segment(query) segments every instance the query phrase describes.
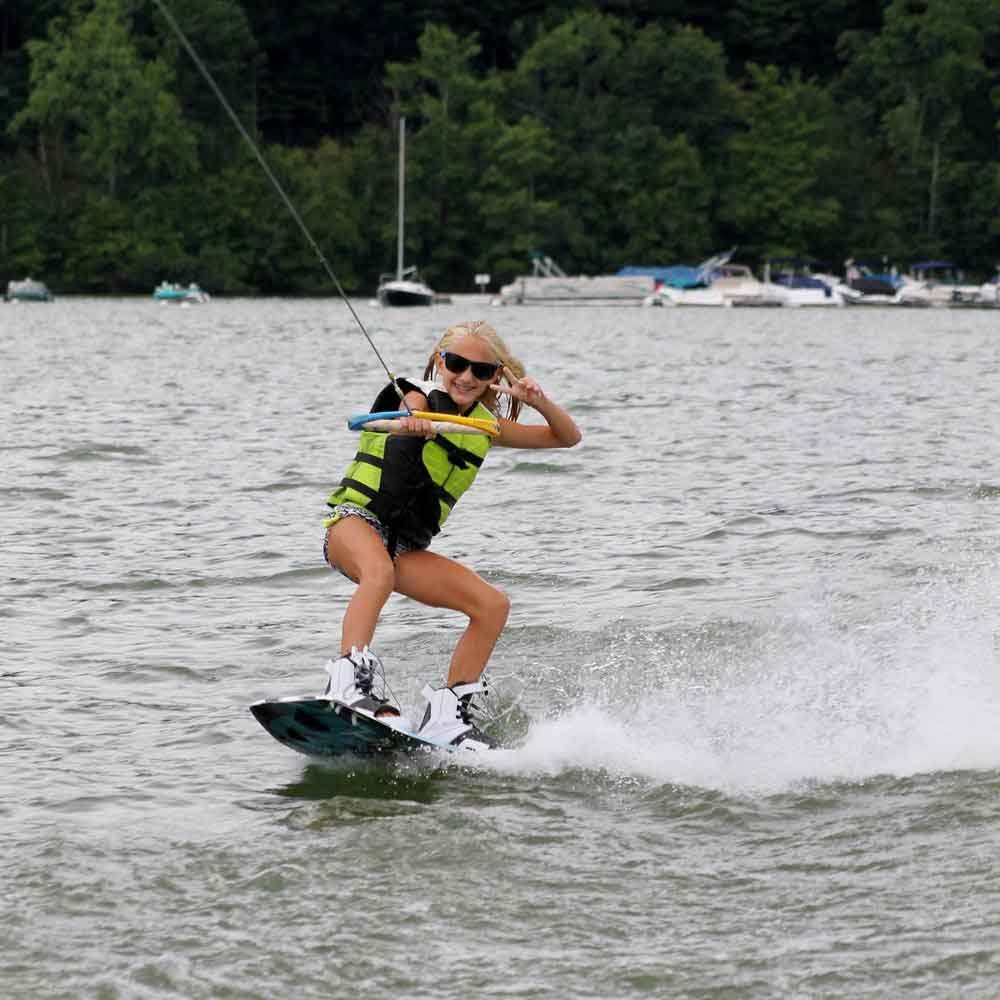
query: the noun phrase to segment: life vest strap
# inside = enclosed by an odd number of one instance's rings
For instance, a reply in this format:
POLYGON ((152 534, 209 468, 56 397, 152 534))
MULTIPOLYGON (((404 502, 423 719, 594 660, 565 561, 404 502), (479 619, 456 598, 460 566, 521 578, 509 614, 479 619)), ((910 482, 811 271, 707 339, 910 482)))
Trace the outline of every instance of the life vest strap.
POLYGON ((452 465, 458 468, 466 468, 470 464, 478 468, 482 466, 483 458, 470 451, 455 444, 443 436, 436 436, 431 440, 446 452, 452 465))
POLYGON ((349 477, 345 477, 340 481, 340 488, 349 488, 359 492, 370 500, 374 500, 379 495, 378 491, 374 489, 370 486, 360 481, 349 477))
POLYGON ((457 502, 457 498, 450 494, 442 487, 435 485, 435 493, 438 499, 447 505, 450 510, 457 502))

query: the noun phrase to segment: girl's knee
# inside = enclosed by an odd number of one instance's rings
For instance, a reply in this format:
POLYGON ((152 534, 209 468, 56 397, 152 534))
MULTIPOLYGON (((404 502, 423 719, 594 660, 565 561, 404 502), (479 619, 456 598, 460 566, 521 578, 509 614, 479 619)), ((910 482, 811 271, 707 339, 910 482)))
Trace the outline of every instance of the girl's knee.
POLYGON ((497 591, 497 603, 498 611, 504 623, 505 623, 509 614, 511 606, 511 602, 509 596, 505 593, 501 591, 497 591))
POLYGON ((385 559, 365 565, 360 568, 358 583, 359 587, 367 589, 388 595, 393 591, 395 582, 395 567, 387 556, 385 559))
POLYGON ((505 625, 510 609, 510 600, 507 594, 493 587, 489 587, 480 600, 479 614, 486 620, 500 628, 505 625))

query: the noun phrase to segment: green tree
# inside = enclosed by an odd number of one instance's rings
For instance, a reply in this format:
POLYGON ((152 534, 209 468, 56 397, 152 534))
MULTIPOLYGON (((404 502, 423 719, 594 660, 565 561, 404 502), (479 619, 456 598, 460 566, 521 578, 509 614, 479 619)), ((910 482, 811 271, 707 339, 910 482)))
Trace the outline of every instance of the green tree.
POLYGON ((806 251, 836 222, 839 210, 836 200, 822 191, 817 183, 831 150, 818 141, 819 123, 802 110, 802 94, 810 88, 796 77, 782 85, 777 67, 748 66, 749 88, 740 96, 739 109, 742 127, 729 141, 726 181, 719 212, 732 240, 756 255, 799 253, 806 251))
MULTIPOLYGON (((362 242, 362 218, 359 204, 351 195, 351 184, 355 166, 352 154, 346 145, 327 139, 310 155, 305 175, 302 201, 298 208, 341 283, 346 289, 360 290, 363 285, 356 263, 357 251, 362 242)), ((317 259, 303 278, 300 286, 305 292, 332 294, 334 290, 317 259)))
MULTIPOLYGON (((220 89, 252 135, 257 129, 257 80, 263 60, 243 8, 237 0, 169 0, 170 9, 220 89)), ((186 124, 198 139, 201 163, 207 171, 232 163, 242 155, 227 123, 222 128, 223 114, 216 96, 157 9, 151 7, 154 17, 149 22, 138 15, 149 6, 149 0, 129 0, 137 9, 133 36, 142 60, 147 63, 163 60, 171 69, 170 89, 182 107, 186 124)))
POLYGON ((622 56, 620 94, 623 118, 630 108, 637 121, 653 123, 660 133, 660 138, 637 139, 642 133, 634 133, 629 143, 621 142, 618 172, 632 188, 620 193, 627 201, 627 229, 614 240, 624 246, 627 260, 662 262, 702 259, 711 249, 715 194, 725 160, 725 144, 737 123, 738 91, 727 75, 725 50, 696 27, 684 26, 670 28, 650 23, 628 41, 622 56))
POLYGON ((850 33, 842 39, 841 51, 851 62, 852 79, 867 76, 877 83, 882 132, 893 160, 897 182, 921 191, 910 230, 930 247, 937 246, 943 205, 947 193, 943 188, 951 157, 960 158, 964 140, 962 126, 970 104, 987 99, 990 81, 984 59, 986 38, 996 34, 1000 8, 993 0, 895 0, 887 6, 883 31, 869 38, 850 33))
POLYGON ((594 273, 620 266, 621 248, 614 245, 610 232, 618 207, 612 186, 621 166, 620 131, 630 125, 638 127, 648 118, 636 101, 621 100, 621 91, 627 87, 622 54, 626 44, 626 28, 620 20, 588 11, 575 14, 540 35, 522 57, 505 85, 503 105, 509 116, 531 115, 551 136, 554 162, 558 165, 538 191, 540 197, 557 205, 560 211, 551 215, 555 224, 536 248, 552 255, 566 268, 594 273))
POLYGON ((37 130, 39 162, 51 192, 55 194, 70 151, 76 154, 84 170, 102 181, 106 193, 114 199, 130 180, 144 184, 181 176, 197 167, 195 143, 170 88, 172 76, 169 66, 158 57, 143 63, 130 34, 127 0, 96 0, 93 8, 73 19, 54 19, 47 40, 26 43, 31 57, 31 92, 27 104, 14 118, 10 128, 16 133, 30 126, 37 130))
POLYGON ((651 121, 667 135, 682 133, 700 149, 713 153, 719 150, 732 123, 735 90, 727 75, 725 53, 721 46, 698 29, 688 26, 665 28, 658 24, 650 24, 638 32, 626 46, 622 56, 618 92, 625 107, 636 109, 640 122, 651 121))
POLYGON ((11 144, 11 137, 7 131, 11 118, 26 102, 29 89, 29 61, 25 44, 29 39, 43 37, 48 23, 65 5, 65 0, 3 0, 0 4, 0 150, 11 144))
POLYGON ((26 153, 8 155, 0 160, 0 204, 4 205, 0 217, 0 275, 15 275, 22 278, 28 274, 40 275, 45 271, 44 231, 49 218, 48 201, 42 180, 31 157, 26 153))
POLYGON ((667 140, 656 128, 629 128, 621 138, 623 165, 612 188, 618 209, 610 234, 622 263, 661 264, 700 260, 709 252, 712 240, 709 210, 713 187, 702 167, 698 152, 683 134, 667 140))
POLYGON ((476 38, 460 38, 447 28, 428 25, 419 39, 419 57, 410 64, 390 63, 387 69, 387 87, 395 96, 397 108, 412 125, 407 141, 407 182, 406 259, 423 267, 432 286, 440 278, 460 287, 469 283, 478 244, 478 225, 471 196, 488 164, 490 136, 498 127, 489 81, 482 79, 473 66, 480 50, 476 38))
POLYGON ((92 192, 86 195, 70 220, 70 240, 64 258, 62 270, 63 278, 72 288, 84 291, 119 292, 135 290, 132 277, 136 270, 137 257, 142 267, 144 254, 152 253, 161 254, 157 234, 140 234, 135 217, 122 202, 106 194, 92 192))
POLYGON ((532 252, 547 245, 570 229, 570 219, 555 200, 539 196, 539 190, 550 186, 556 168, 556 148, 551 136, 538 120, 526 115, 514 124, 501 124, 489 142, 488 161, 474 189, 471 200, 481 227, 480 252, 476 260, 477 270, 484 269, 496 274, 501 281, 524 272, 526 262, 532 252))
POLYGON ((624 25, 616 19, 587 11, 574 15, 540 36, 521 58, 509 83, 508 99, 516 115, 530 114, 555 132, 574 136, 581 151, 618 123, 614 114, 623 110, 615 98, 622 82, 622 53, 624 46, 624 25))

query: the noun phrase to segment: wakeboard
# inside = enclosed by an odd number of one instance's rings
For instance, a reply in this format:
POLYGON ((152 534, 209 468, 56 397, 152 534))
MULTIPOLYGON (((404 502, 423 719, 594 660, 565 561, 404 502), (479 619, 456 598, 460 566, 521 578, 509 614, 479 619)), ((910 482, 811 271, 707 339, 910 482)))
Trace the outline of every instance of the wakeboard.
POLYGON ((417 751, 438 750, 456 751, 457 747, 424 739, 404 726, 401 720, 396 726, 356 711, 341 703, 324 697, 307 696, 257 702, 250 706, 250 711, 267 732, 282 744, 305 755, 326 758, 350 755, 366 757, 413 753, 417 751))

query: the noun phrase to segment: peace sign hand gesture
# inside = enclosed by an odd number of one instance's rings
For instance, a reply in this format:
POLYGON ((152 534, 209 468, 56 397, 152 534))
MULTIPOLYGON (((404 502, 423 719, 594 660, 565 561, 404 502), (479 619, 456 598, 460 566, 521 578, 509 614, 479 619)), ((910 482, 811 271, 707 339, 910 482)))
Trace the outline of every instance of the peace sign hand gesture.
POLYGON ((511 385, 503 385, 499 380, 490 386, 495 393, 503 393, 520 400, 533 408, 537 408, 546 402, 547 397, 537 382, 529 376, 519 378, 505 365, 500 369, 506 376, 511 385))

